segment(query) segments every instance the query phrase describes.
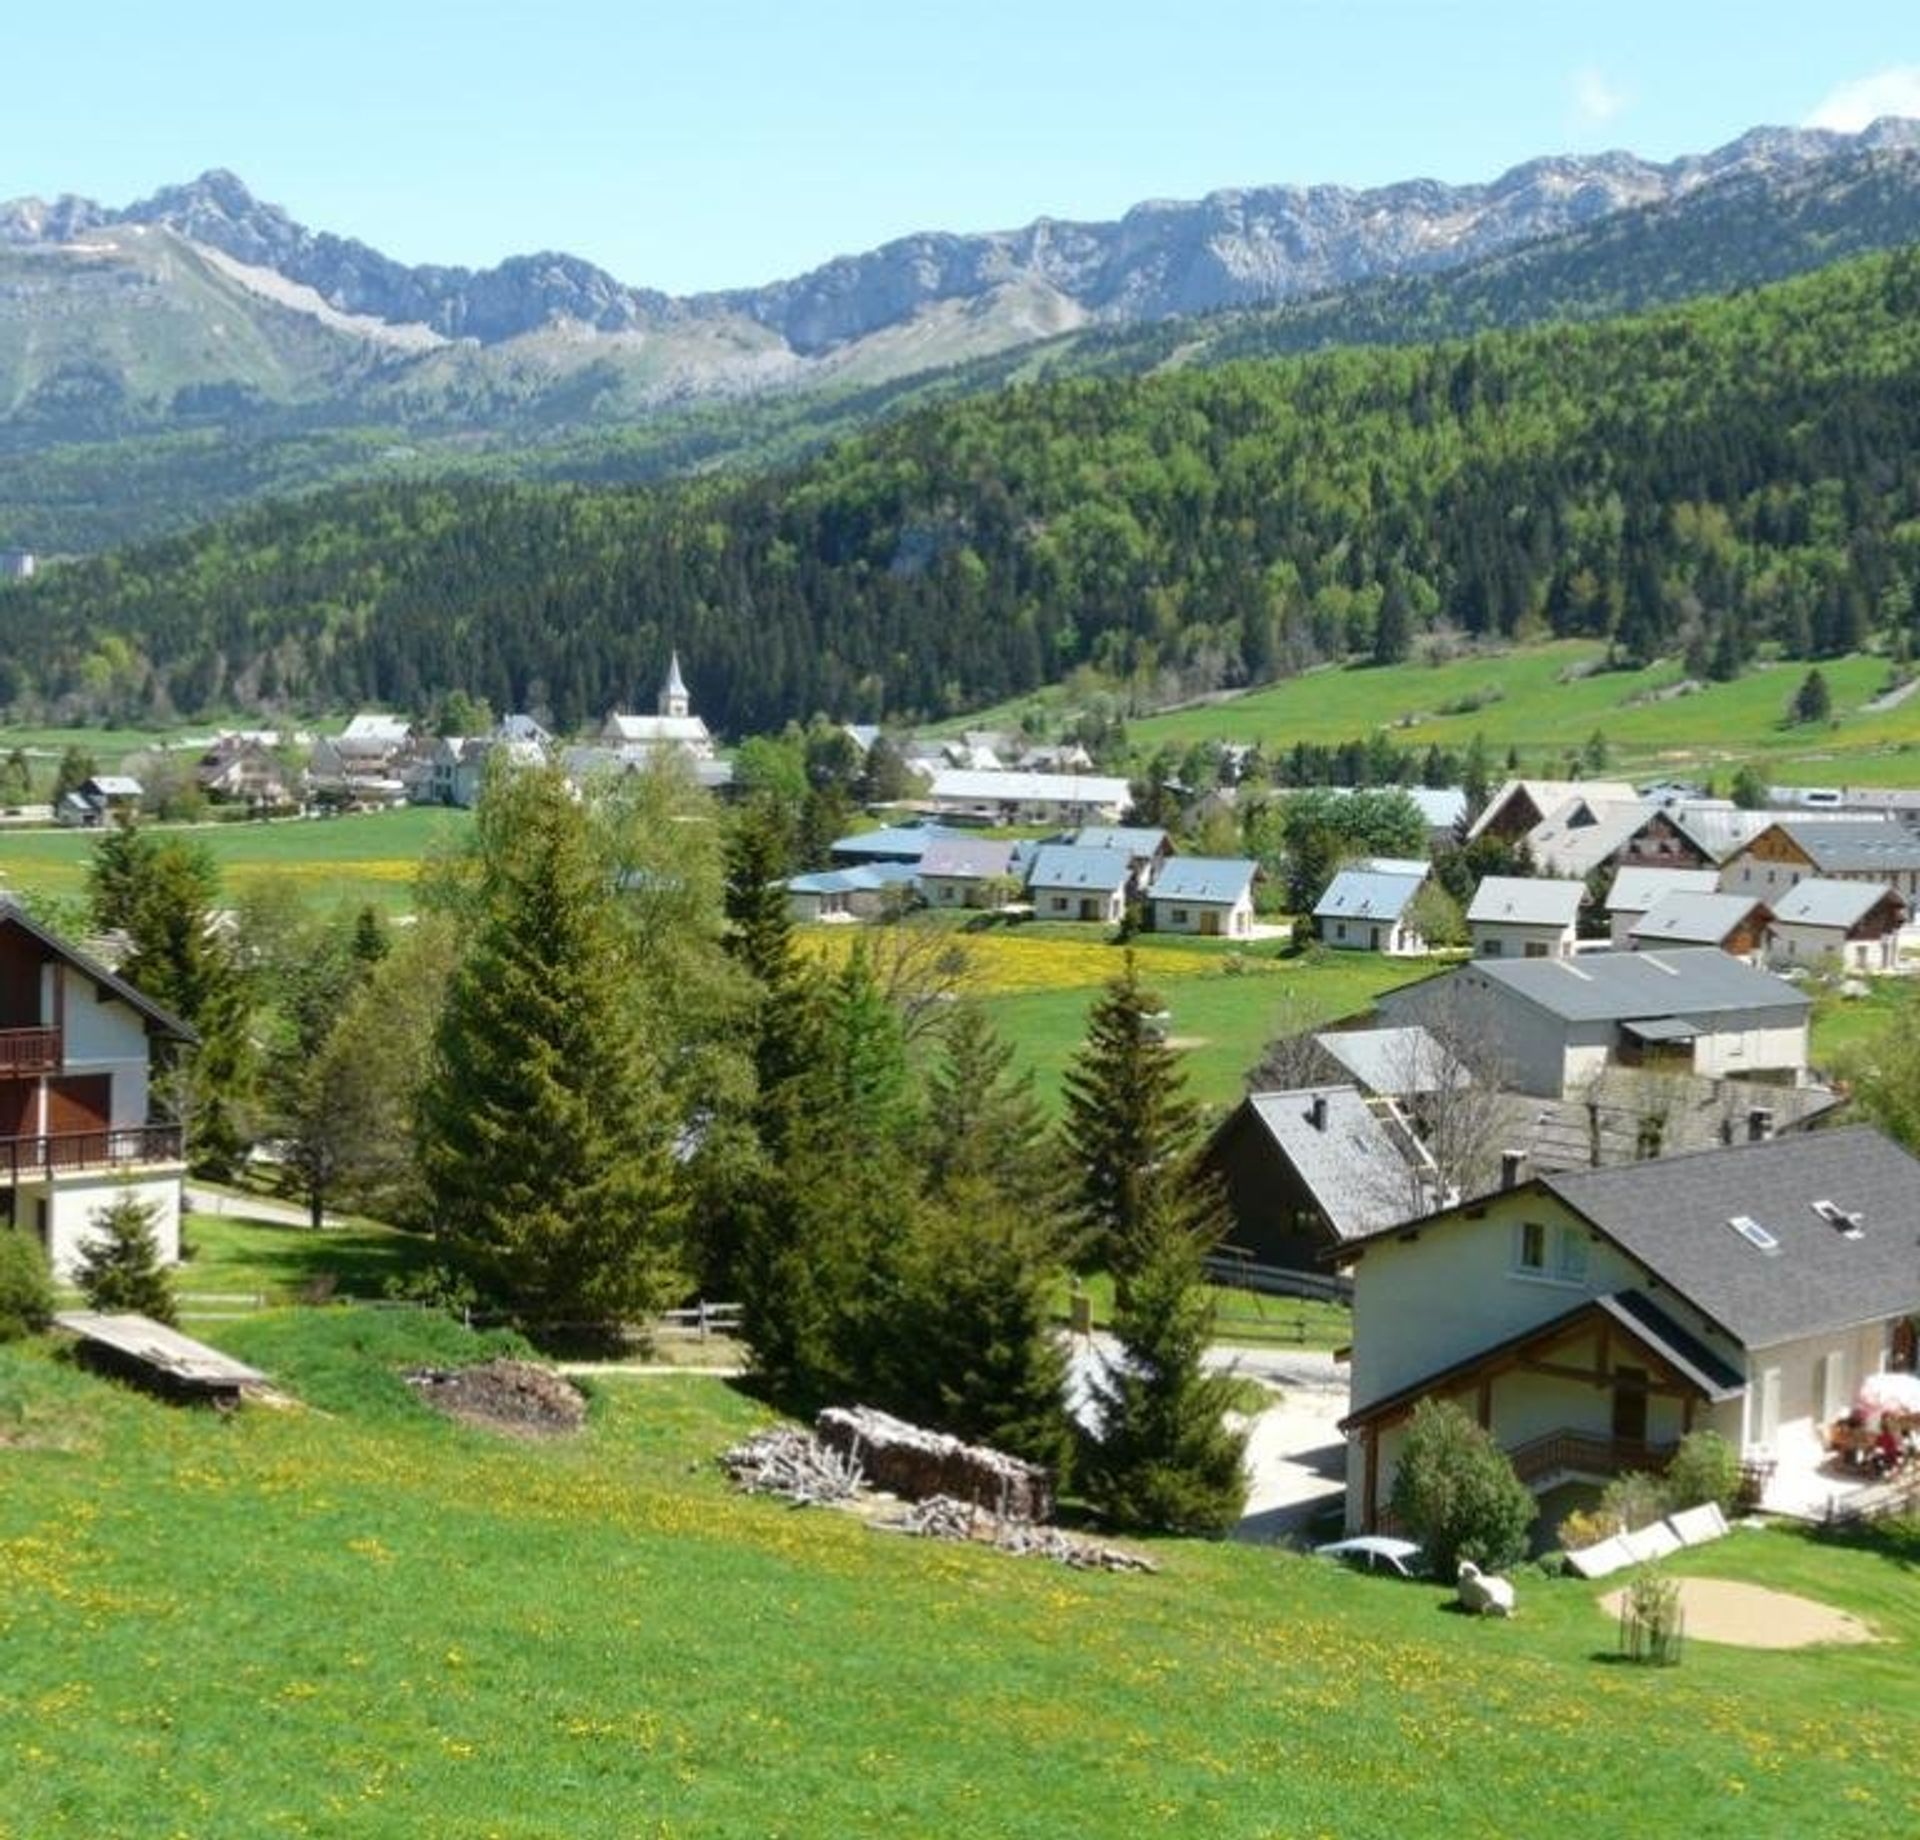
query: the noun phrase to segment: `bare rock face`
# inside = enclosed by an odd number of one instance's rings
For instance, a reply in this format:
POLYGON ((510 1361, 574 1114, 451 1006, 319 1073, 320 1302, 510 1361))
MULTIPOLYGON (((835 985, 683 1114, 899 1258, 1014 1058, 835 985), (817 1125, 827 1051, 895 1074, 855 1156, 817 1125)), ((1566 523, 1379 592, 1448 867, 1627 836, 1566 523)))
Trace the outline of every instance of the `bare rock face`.
POLYGON ((1003 1521, 1050 1521, 1054 1505, 1053 1480, 1046 1470, 985 1446, 969 1446, 956 1438, 917 1427, 870 1407, 833 1408, 820 1412, 814 1432, 821 1443, 859 1465, 868 1484, 916 1502, 938 1496, 986 1508, 1003 1521))

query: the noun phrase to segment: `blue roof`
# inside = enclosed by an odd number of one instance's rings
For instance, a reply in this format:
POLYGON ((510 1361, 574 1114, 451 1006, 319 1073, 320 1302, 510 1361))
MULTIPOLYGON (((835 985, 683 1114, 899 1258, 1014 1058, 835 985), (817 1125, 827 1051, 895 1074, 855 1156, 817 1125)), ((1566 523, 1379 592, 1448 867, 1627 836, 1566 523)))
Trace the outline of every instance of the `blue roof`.
POLYGON ((907 824, 860 833, 837 839, 830 847, 830 854, 837 860, 863 861, 888 860, 917 863, 930 845, 936 842, 954 840, 966 834, 936 825, 907 824))
POLYGON ((871 891, 913 882, 916 873, 914 865, 894 862, 881 862, 797 875, 790 878, 783 884, 788 893, 822 895, 871 891))
POLYGON ((1313 910, 1315 917, 1331 917, 1397 920, 1425 880, 1425 876, 1372 870, 1343 870, 1334 877, 1313 910))
POLYGON ((1150 900, 1183 900, 1203 905, 1233 905, 1248 894, 1259 865, 1248 859, 1219 859, 1187 856, 1171 858, 1164 863, 1147 891, 1150 900))
POLYGON ((1130 877, 1130 859, 1125 851, 1085 848, 1069 845, 1044 845, 1034 853, 1029 874, 1029 887, 1072 888, 1108 893, 1117 892, 1125 886, 1130 877))
POLYGON ((1077 831, 1072 838, 1073 845, 1083 848, 1119 850, 1138 856, 1154 855, 1167 846, 1169 840, 1165 830, 1155 828, 1115 826, 1087 826, 1077 831))

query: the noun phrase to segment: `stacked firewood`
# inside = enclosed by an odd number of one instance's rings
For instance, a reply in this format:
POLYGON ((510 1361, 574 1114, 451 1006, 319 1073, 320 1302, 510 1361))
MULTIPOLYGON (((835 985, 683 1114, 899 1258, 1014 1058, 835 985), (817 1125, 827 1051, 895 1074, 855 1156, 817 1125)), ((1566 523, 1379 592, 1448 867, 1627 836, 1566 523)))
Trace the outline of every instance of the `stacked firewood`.
POLYGON ((761 1433, 726 1451, 720 1460, 730 1477, 746 1492, 771 1495, 799 1506, 834 1504, 852 1499, 862 1484, 862 1473, 859 1461, 827 1446, 806 1432, 777 1427, 761 1433))
POLYGON ((942 1494, 989 1510, 1002 1519, 1045 1522, 1053 1512, 1052 1478, 1045 1469, 988 1447, 967 1445, 960 1439, 920 1428, 870 1407, 824 1409, 815 1423, 818 1440, 858 1461, 871 1485, 917 1502, 942 1494))

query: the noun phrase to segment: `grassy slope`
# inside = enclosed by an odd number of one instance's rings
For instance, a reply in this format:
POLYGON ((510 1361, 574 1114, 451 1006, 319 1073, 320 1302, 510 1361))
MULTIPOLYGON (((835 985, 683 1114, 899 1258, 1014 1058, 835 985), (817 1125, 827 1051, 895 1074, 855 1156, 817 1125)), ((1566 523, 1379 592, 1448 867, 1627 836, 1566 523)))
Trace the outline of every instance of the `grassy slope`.
POLYGON ((1524 1582, 1519 1620, 1484 1624, 1444 1614, 1444 1595, 1254 1548, 1163 1542, 1157 1578, 1099 1578, 866 1532, 846 1517, 736 1499, 710 1458, 765 1414, 716 1381, 602 1382, 586 1436, 558 1447, 500 1440, 431 1419, 386 1370, 458 1351, 461 1333, 410 1317, 295 1313, 221 1331, 324 1412, 245 1411, 233 1422, 159 1406, 21 1350, 0 1350, 4 1676, 0 1678, 1 1836, 292 1834, 445 1836, 656 1835, 1461 1835, 1551 1831, 1567 1840, 1680 1824, 1698 1838, 1796 1832, 1878 1836, 1911 1829, 1920 1810, 1920 1733, 1910 1681, 1920 1613, 1903 1564, 1778 1533, 1748 1534, 1676 1561, 1675 1569, 1790 1584, 1870 1618, 1890 1641, 1865 1648, 1766 1655, 1690 1643, 1681 1669, 1656 1673, 1609 1666, 1614 1634, 1586 1584, 1524 1582))

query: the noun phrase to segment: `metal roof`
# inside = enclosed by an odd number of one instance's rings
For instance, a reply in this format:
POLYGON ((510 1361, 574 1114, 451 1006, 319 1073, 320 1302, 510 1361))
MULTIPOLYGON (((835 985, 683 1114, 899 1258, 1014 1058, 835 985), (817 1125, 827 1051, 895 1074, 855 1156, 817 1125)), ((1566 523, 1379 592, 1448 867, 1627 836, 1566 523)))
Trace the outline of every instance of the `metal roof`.
POLYGON ((1329 884, 1313 911, 1314 917, 1358 918, 1397 921, 1421 886, 1426 876, 1353 869, 1340 871, 1329 884))
POLYGON ((1127 779, 1107 776, 959 769, 950 769, 934 774, 930 794, 933 799, 988 802, 1053 803, 1124 807, 1132 797, 1127 779))
POLYGON ((1029 888, 1077 889, 1109 894, 1120 891, 1130 879, 1131 861, 1124 852, 1104 849, 1084 849, 1069 845, 1043 845, 1035 852, 1028 874, 1029 888))
POLYGON ((1764 910, 1764 903, 1749 895, 1681 891, 1667 893, 1631 929, 1630 937, 1635 940, 1678 942, 1682 944, 1717 945, 1758 909, 1764 910))
POLYGON ((1718 891, 1718 876, 1715 870, 1652 866, 1633 866, 1620 868, 1609 890, 1606 905, 1612 913, 1645 913, 1668 893, 1713 893, 1718 891))
POLYGON ((1806 1014, 1812 999, 1804 992, 1713 947, 1680 947, 1661 951, 1587 953, 1572 958, 1478 959, 1448 975, 1491 983, 1568 1021, 1621 1020, 1671 1016, 1698 1019, 1725 1013, 1776 1010, 1806 1014))
POLYGON ((943 838, 929 844, 919 863, 920 876, 962 879, 984 879, 1009 874, 1016 847, 1011 840, 980 838, 943 838))
POLYGON ((1353 1076, 1358 1085, 1369 1092, 1397 1097, 1436 1092, 1471 1084, 1471 1074, 1457 1058, 1422 1025, 1317 1033, 1313 1042, 1353 1076))
POLYGON ((1518 877, 1486 876, 1479 883, 1465 919, 1471 924, 1509 923, 1539 926, 1565 927, 1574 925, 1586 889, 1581 881, 1518 877))
POLYGON ((1187 901, 1199 905, 1233 906, 1248 896, 1259 865, 1249 859, 1221 859, 1187 856, 1170 858, 1162 864, 1147 892, 1153 901, 1187 901))
POLYGON ((1086 826, 1077 831, 1070 840, 1075 847, 1125 851, 1134 856, 1154 856, 1169 845, 1169 839, 1166 830, 1146 827, 1104 826, 1086 826))
POLYGON ((866 860, 889 860, 918 863, 927 849, 937 843, 959 841, 964 834, 937 825, 913 824, 880 828, 839 838, 830 845, 828 854, 837 859, 866 860))
POLYGON ((1920 838, 1905 826, 1886 820, 1831 821, 1807 825, 1796 818, 1779 820, 1776 827, 1791 839, 1821 872, 1889 872, 1920 869, 1920 838))
POLYGON ((1620 850, 1644 823, 1650 807, 1642 800, 1618 801, 1593 799, 1582 796, 1567 802, 1528 832, 1525 841, 1535 861, 1544 869, 1566 876, 1583 877, 1620 850))
POLYGON ((1885 885, 1873 882, 1809 877, 1798 882, 1772 905, 1776 923, 1848 930, 1866 917, 1873 908, 1893 892, 1885 885))

